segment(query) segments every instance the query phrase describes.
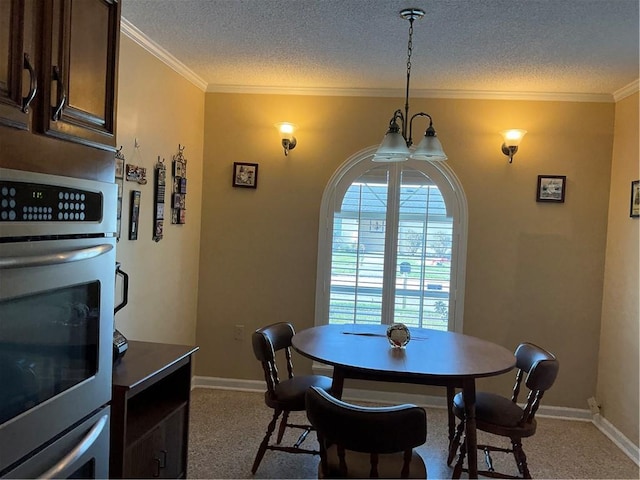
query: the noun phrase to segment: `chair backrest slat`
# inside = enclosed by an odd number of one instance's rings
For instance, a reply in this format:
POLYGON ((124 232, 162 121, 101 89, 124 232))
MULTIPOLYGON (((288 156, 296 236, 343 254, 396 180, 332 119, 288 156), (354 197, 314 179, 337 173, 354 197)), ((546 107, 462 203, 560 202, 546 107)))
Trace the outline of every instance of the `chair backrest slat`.
POLYGON ((378 468, 379 458, 377 453, 371 453, 370 456, 370 463, 371 467, 370 472, 370 478, 379 478, 378 468))
POLYGON ((288 378, 293 378, 294 374, 293 367, 291 351, 290 347, 286 347, 285 350, 286 365, 287 367, 288 378))
POLYGON ((347 477, 348 473, 348 469, 346 461, 346 452, 345 447, 339 444, 338 443, 337 448, 339 460, 339 471, 341 476, 347 477))
POLYGON ((512 396, 511 400, 513 403, 517 403, 523 377, 524 377, 524 371, 520 369, 517 372, 514 387, 512 392, 512 396))
POLYGON ((412 449, 408 449, 404 451, 403 461, 403 465, 401 473, 401 478, 409 478, 410 470, 410 465, 413 453, 412 449))

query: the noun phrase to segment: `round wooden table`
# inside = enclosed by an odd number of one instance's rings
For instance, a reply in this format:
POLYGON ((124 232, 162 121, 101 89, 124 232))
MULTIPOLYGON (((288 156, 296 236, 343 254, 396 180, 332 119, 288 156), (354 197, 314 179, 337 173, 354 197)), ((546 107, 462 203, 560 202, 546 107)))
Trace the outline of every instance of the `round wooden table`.
MULTIPOLYGON (((332 393, 341 398, 345 378, 445 386, 447 390, 447 402, 450 407, 456 388, 461 388, 465 402, 467 452, 475 452, 477 446, 475 412, 475 379, 503 374, 515 368, 515 356, 512 352, 497 344, 463 334, 426 329, 410 328, 411 340, 404 349, 392 348, 386 337, 386 325, 350 325, 326 325, 299 331, 292 339, 293 348, 302 355, 324 364, 334 366, 332 393)), ((477 455, 468 455, 469 478, 477 478, 477 455)), ((451 441, 455 424, 455 419, 449 407, 449 436, 451 441)))

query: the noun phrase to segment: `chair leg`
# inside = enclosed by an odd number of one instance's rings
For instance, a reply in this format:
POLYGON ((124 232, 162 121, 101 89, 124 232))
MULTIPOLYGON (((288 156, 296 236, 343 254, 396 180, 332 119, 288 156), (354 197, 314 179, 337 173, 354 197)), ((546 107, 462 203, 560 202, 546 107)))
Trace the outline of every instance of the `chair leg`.
POLYGON ((513 450, 513 454, 518 467, 518 469, 523 478, 528 479, 532 478, 528 468, 526 455, 522 447, 522 443, 519 441, 512 441, 513 450))
POLYGON ((456 462, 452 476, 453 479, 460 479, 463 469, 464 460, 467 452, 466 439, 462 439, 464 440, 461 442, 459 451, 460 451, 457 462, 456 462))
POLYGON ((269 440, 275 429, 277 421, 280 415, 283 411, 275 408, 272 419, 269 424, 265 435, 260 445, 253 464, 252 469, 252 474, 255 474, 262 459, 263 458, 269 444, 269 440))
POLYGON ((282 420, 281 420, 279 428, 277 437, 276 444, 280 444, 284 435, 287 425, 289 415, 289 411, 284 411, 283 414, 282 420))
POLYGON ((448 437, 450 444, 454 437, 454 435, 456 418, 453 412, 453 401, 455 394, 455 388, 450 386, 446 387, 446 393, 448 412, 448 437))
POLYGON ((455 456, 458 451, 460 445, 460 441, 462 434, 464 430, 464 421, 461 421, 457 427, 453 439, 450 441, 449 450, 447 461, 447 465, 450 466, 455 456))

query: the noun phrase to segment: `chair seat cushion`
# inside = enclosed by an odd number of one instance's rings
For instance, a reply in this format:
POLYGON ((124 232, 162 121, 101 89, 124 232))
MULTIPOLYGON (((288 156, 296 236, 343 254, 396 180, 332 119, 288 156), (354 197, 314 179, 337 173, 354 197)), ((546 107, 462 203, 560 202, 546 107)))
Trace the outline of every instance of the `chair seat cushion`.
POLYGON ((329 392, 332 384, 332 379, 328 377, 319 375, 297 375, 290 379, 282 381, 276 385, 272 396, 268 390, 265 394, 265 400, 267 405, 272 408, 279 407, 288 411, 305 411, 305 393, 311 386, 315 386, 329 392))
MULTIPOLYGON (((327 461, 329 468, 329 474, 325 477, 323 476, 321 463, 319 464, 318 471, 318 478, 369 478, 371 466, 369 453, 362 453, 349 450, 345 450, 345 461, 347 465, 347 473, 346 477, 341 474, 339 468, 339 460, 337 446, 334 444, 327 448, 327 461)), ((400 478, 400 474, 403 466, 403 452, 388 454, 378 454, 378 474, 379 478, 400 478)), ((412 456, 408 478, 427 478, 427 469, 423 458, 414 449, 412 456)))
MULTIPOLYGON (((533 435, 536 429, 536 424, 535 419, 530 423, 519 425, 521 419, 523 414, 523 409, 509 399, 502 396, 486 392, 478 392, 476 395, 476 421, 478 429, 499 435, 508 436, 527 437, 533 435)), ((455 395, 453 403, 453 412, 459 419, 464 419, 464 402, 462 392, 455 395)))

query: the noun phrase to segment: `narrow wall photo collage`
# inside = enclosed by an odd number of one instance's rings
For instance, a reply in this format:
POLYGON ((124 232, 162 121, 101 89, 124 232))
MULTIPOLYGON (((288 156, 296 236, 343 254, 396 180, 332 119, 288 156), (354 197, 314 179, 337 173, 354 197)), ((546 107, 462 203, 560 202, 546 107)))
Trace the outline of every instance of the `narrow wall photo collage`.
MULTIPOLYGON (((171 224, 186 224, 187 161, 184 155, 185 146, 178 144, 178 154, 173 155, 171 185, 171 190, 167 193, 167 168, 164 157, 158 156, 154 169, 153 224, 152 237, 153 241, 158 242, 162 239, 165 233, 165 203, 166 195, 170 193, 171 217, 171 224)), ((115 182, 118 186, 117 205, 117 236, 118 242, 122 235, 122 221, 123 199, 125 192, 125 180, 143 186, 147 184, 147 169, 138 164, 127 163, 122 146, 115 151, 115 182)), ((130 189, 128 193, 130 199, 128 235, 128 240, 137 240, 139 235, 139 221, 143 204, 142 197, 142 190, 130 189)), ((139 149, 140 145, 136 138, 135 143, 134 158, 137 158, 137 163, 142 163, 139 149)))

